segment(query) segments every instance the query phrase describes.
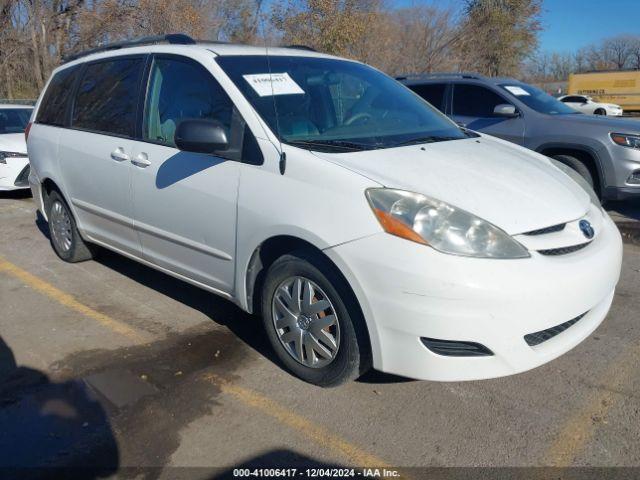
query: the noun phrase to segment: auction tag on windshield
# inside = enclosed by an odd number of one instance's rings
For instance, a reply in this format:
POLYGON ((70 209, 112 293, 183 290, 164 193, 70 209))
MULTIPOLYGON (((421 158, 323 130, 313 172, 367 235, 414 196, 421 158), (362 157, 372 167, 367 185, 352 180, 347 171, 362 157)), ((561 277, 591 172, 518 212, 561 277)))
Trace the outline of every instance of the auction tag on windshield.
POLYGON ((506 89, 513 94, 517 96, 530 96, 529 92, 518 86, 504 86, 505 90, 506 89))
POLYGON ((303 94, 305 93, 303 89, 286 73, 258 74, 243 75, 243 77, 252 87, 260 97, 276 95, 303 94))

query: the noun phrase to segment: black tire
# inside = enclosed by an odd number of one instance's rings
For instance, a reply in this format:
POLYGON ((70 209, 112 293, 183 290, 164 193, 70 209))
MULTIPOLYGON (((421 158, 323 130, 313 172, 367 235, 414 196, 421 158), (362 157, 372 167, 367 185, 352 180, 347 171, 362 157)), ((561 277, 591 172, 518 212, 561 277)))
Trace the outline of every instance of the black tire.
POLYGON ((68 205, 62 196, 55 190, 49 194, 47 204, 47 217, 49 222, 50 238, 50 242, 55 253, 63 260, 70 263, 74 263, 92 259, 94 255, 93 248, 83 240, 77 228, 75 220, 68 205), (65 230, 69 236, 70 242, 66 249, 64 243, 54 232, 55 227, 51 224, 59 217, 59 213, 53 211, 62 212, 68 217, 69 221, 65 230))
POLYGON ((371 363, 369 340, 363 316, 352 291, 342 276, 330 262, 317 253, 309 250, 300 250, 278 258, 269 268, 262 288, 261 307, 263 323, 270 342, 277 356, 287 370, 306 382, 323 387, 333 387, 357 378, 370 369, 371 363), (313 368, 300 363, 287 350, 280 340, 275 326, 272 306, 277 289, 291 277, 302 277, 316 284, 329 299, 335 311, 339 328, 339 336, 338 347, 334 357, 329 364, 313 368))
POLYGON ((581 175, 590 186, 595 190, 595 185, 593 177, 587 165, 577 158, 572 156, 566 155, 555 155, 551 157, 571 168, 581 175))
POLYGON ((607 114, 606 110, 601 108, 599 108, 595 110, 594 113, 596 115, 606 116, 607 114))

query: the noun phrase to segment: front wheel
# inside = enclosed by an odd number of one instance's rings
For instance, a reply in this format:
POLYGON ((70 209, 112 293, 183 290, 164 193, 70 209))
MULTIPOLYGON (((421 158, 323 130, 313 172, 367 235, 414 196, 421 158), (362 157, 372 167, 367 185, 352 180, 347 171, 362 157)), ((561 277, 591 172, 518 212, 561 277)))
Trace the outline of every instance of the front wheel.
POLYGON ((554 155, 552 158, 566 165, 574 170, 581 175, 588 184, 595 190, 595 184, 593 176, 590 170, 586 164, 579 159, 573 156, 567 155, 554 155))
POLYGON ((262 315, 265 329, 271 344, 278 357, 289 371, 305 381, 324 387, 335 386, 358 377, 370 368, 367 337, 363 319, 354 297, 346 283, 327 260, 313 252, 299 251, 279 258, 269 268, 262 290, 262 315))
POLYGON ((607 114, 606 110, 601 108, 594 110, 594 114, 597 115, 606 116, 607 114))

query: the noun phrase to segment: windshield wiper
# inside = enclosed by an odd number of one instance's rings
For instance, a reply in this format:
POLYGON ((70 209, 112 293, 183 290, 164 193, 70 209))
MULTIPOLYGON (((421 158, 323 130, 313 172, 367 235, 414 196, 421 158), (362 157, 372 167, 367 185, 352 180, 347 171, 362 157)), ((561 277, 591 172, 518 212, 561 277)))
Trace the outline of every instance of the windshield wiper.
POLYGON ((419 137, 411 139, 406 141, 395 143, 393 147, 407 146, 425 143, 433 143, 442 141, 446 141, 460 139, 462 137, 443 136, 426 136, 424 137, 419 137))
POLYGON ((317 140, 295 140, 287 142, 295 146, 318 147, 333 149, 341 149, 355 151, 361 151, 380 148, 374 144, 366 144, 343 140, 325 140, 319 139, 317 140))

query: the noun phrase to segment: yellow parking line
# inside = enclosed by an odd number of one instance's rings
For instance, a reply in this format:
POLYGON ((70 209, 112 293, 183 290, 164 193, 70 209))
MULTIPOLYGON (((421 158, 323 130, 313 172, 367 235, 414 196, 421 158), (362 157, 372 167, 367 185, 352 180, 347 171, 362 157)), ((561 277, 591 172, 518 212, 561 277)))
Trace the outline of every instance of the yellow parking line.
POLYGON ((592 438, 598 426, 603 423, 609 411, 615 403, 628 379, 637 370, 639 347, 637 343, 629 347, 612 362, 602 378, 602 385, 574 415, 569 418, 551 446, 546 457, 550 466, 571 466, 576 458, 592 438))
MULTIPOLYGON (((323 427, 315 424, 265 396, 251 390, 234 385, 220 376, 213 374, 206 374, 205 379, 211 381, 220 387, 222 391, 234 397, 242 403, 267 415, 302 434, 328 451, 348 460, 351 465, 384 468, 390 468, 388 463, 354 445, 323 427)), ((95 310, 79 302, 72 296, 60 290, 52 285, 15 265, 0 256, 0 270, 18 279, 33 289, 47 296, 60 304, 78 312, 96 321, 115 332, 134 340, 142 340, 140 333, 129 326, 95 310)))
POLYGON ((81 303, 72 296, 62 291, 45 281, 15 265, 0 256, 0 270, 18 279, 26 285, 66 307, 82 314, 94 320, 113 331, 130 339, 137 341, 142 341, 144 340, 141 334, 126 324, 114 319, 87 306, 81 303))
POLYGON ((349 461, 351 465, 369 467, 390 468, 386 462, 354 445, 339 436, 299 415, 295 414, 288 408, 282 406, 276 402, 254 391, 235 385, 215 374, 208 374, 204 377, 218 386, 223 392, 231 395, 244 404, 258 410, 297 431, 327 450, 349 461))

